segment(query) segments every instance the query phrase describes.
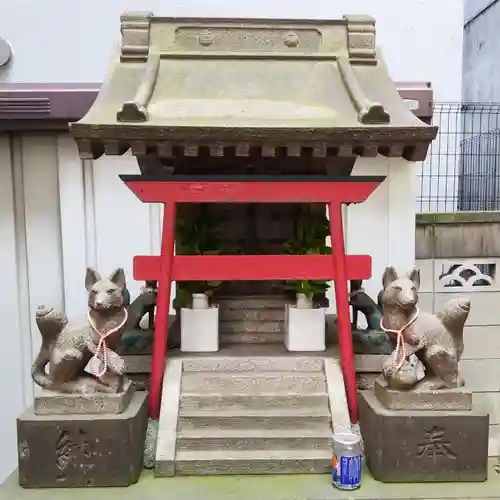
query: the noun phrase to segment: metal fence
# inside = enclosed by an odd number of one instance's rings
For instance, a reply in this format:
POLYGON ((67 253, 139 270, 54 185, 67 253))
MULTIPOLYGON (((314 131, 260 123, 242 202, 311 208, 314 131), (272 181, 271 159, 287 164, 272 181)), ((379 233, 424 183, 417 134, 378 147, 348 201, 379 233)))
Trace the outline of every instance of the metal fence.
POLYGON ((443 212, 500 210, 500 103, 435 103, 433 121, 439 128, 438 136, 430 147, 427 159, 422 163, 419 175, 420 191, 417 200, 417 212, 443 212))

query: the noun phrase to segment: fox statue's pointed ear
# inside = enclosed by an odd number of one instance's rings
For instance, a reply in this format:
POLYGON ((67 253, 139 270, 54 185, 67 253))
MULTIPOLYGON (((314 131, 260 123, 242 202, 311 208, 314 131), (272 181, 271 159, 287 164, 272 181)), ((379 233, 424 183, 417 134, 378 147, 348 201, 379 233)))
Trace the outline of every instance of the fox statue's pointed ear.
POLYGON ((88 267, 86 271, 85 284, 86 289, 89 291, 95 283, 101 280, 101 277, 99 273, 94 269, 90 267, 88 267))
POLYGON ((397 272, 394 267, 390 266, 385 268, 382 279, 383 288, 385 289, 391 283, 397 279, 398 279, 398 275, 397 272))
POLYGON ((412 269, 408 274, 409 279, 414 283, 417 289, 420 287, 420 273, 419 269, 415 267, 415 268, 412 269))
POLYGON ((113 271, 109 277, 110 281, 117 285, 119 287, 124 288, 126 285, 126 281, 125 274, 123 268, 119 268, 114 271, 113 271))

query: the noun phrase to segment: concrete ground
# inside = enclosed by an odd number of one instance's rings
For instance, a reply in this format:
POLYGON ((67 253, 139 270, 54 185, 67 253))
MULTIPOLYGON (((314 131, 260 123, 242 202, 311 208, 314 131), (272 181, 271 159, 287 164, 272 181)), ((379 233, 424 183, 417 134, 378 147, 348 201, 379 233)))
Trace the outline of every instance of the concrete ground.
POLYGON ((384 484, 376 481, 366 472, 361 488, 354 491, 338 491, 331 484, 329 475, 238 476, 154 478, 151 472, 144 473, 139 483, 128 488, 104 488, 72 489, 69 497, 68 489, 24 490, 17 485, 17 472, 11 475, 0 488, 0 500, 88 500, 256 500, 334 500, 338 499, 367 500, 445 500, 458 499, 465 500, 500 499, 500 479, 496 459, 489 462, 489 479, 483 483, 424 483, 384 484))

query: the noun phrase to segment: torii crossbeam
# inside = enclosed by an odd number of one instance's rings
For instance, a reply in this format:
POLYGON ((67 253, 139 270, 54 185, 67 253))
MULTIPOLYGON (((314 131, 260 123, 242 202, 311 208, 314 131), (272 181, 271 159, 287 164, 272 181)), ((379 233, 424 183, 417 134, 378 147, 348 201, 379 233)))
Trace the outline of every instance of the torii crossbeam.
POLYGON ((341 204, 362 203, 386 178, 375 176, 358 176, 342 177, 326 175, 272 176, 222 176, 174 175, 164 176, 120 175, 121 180, 145 203, 164 203, 161 256, 135 256, 134 261, 134 279, 139 280, 158 280, 157 308, 151 372, 149 412, 151 418, 158 419, 160 410, 162 382, 166 352, 171 285, 172 281, 233 280, 278 280, 309 279, 334 281, 338 323, 341 363, 351 421, 355 423, 358 419, 354 358, 348 296, 348 281, 354 279, 367 279, 371 277, 371 259, 370 255, 350 256, 345 254, 341 204), (176 203, 324 203, 328 206, 332 251, 332 255, 224 255, 180 256, 174 255, 176 203))

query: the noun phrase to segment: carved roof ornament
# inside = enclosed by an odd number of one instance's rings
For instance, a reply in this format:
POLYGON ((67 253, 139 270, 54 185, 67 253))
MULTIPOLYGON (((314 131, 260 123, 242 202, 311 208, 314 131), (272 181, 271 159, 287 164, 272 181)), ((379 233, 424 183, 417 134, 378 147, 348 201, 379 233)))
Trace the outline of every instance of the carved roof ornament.
POLYGON ((142 62, 147 61, 150 43, 150 30, 151 20, 153 16, 153 12, 125 12, 120 16, 121 26, 121 31, 122 37, 120 62, 133 61, 137 61, 142 62))
POLYGON ((95 158, 103 154, 120 154, 130 148, 133 154, 140 155, 142 151, 197 156, 202 149, 218 156, 229 148, 239 156, 247 156, 250 147, 259 148, 264 156, 279 148, 294 156, 300 156, 306 149, 316 156, 375 156, 379 154, 402 157, 415 161, 424 159, 430 142, 435 138, 438 129, 420 121, 401 98, 389 75, 376 41, 375 20, 367 16, 346 16, 342 19, 328 21, 228 19, 165 18, 146 13, 124 13, 121 17, 122 43, 110 66, 108 75, 94 104, 85 117, 70 126, 83 158, 95 158))

